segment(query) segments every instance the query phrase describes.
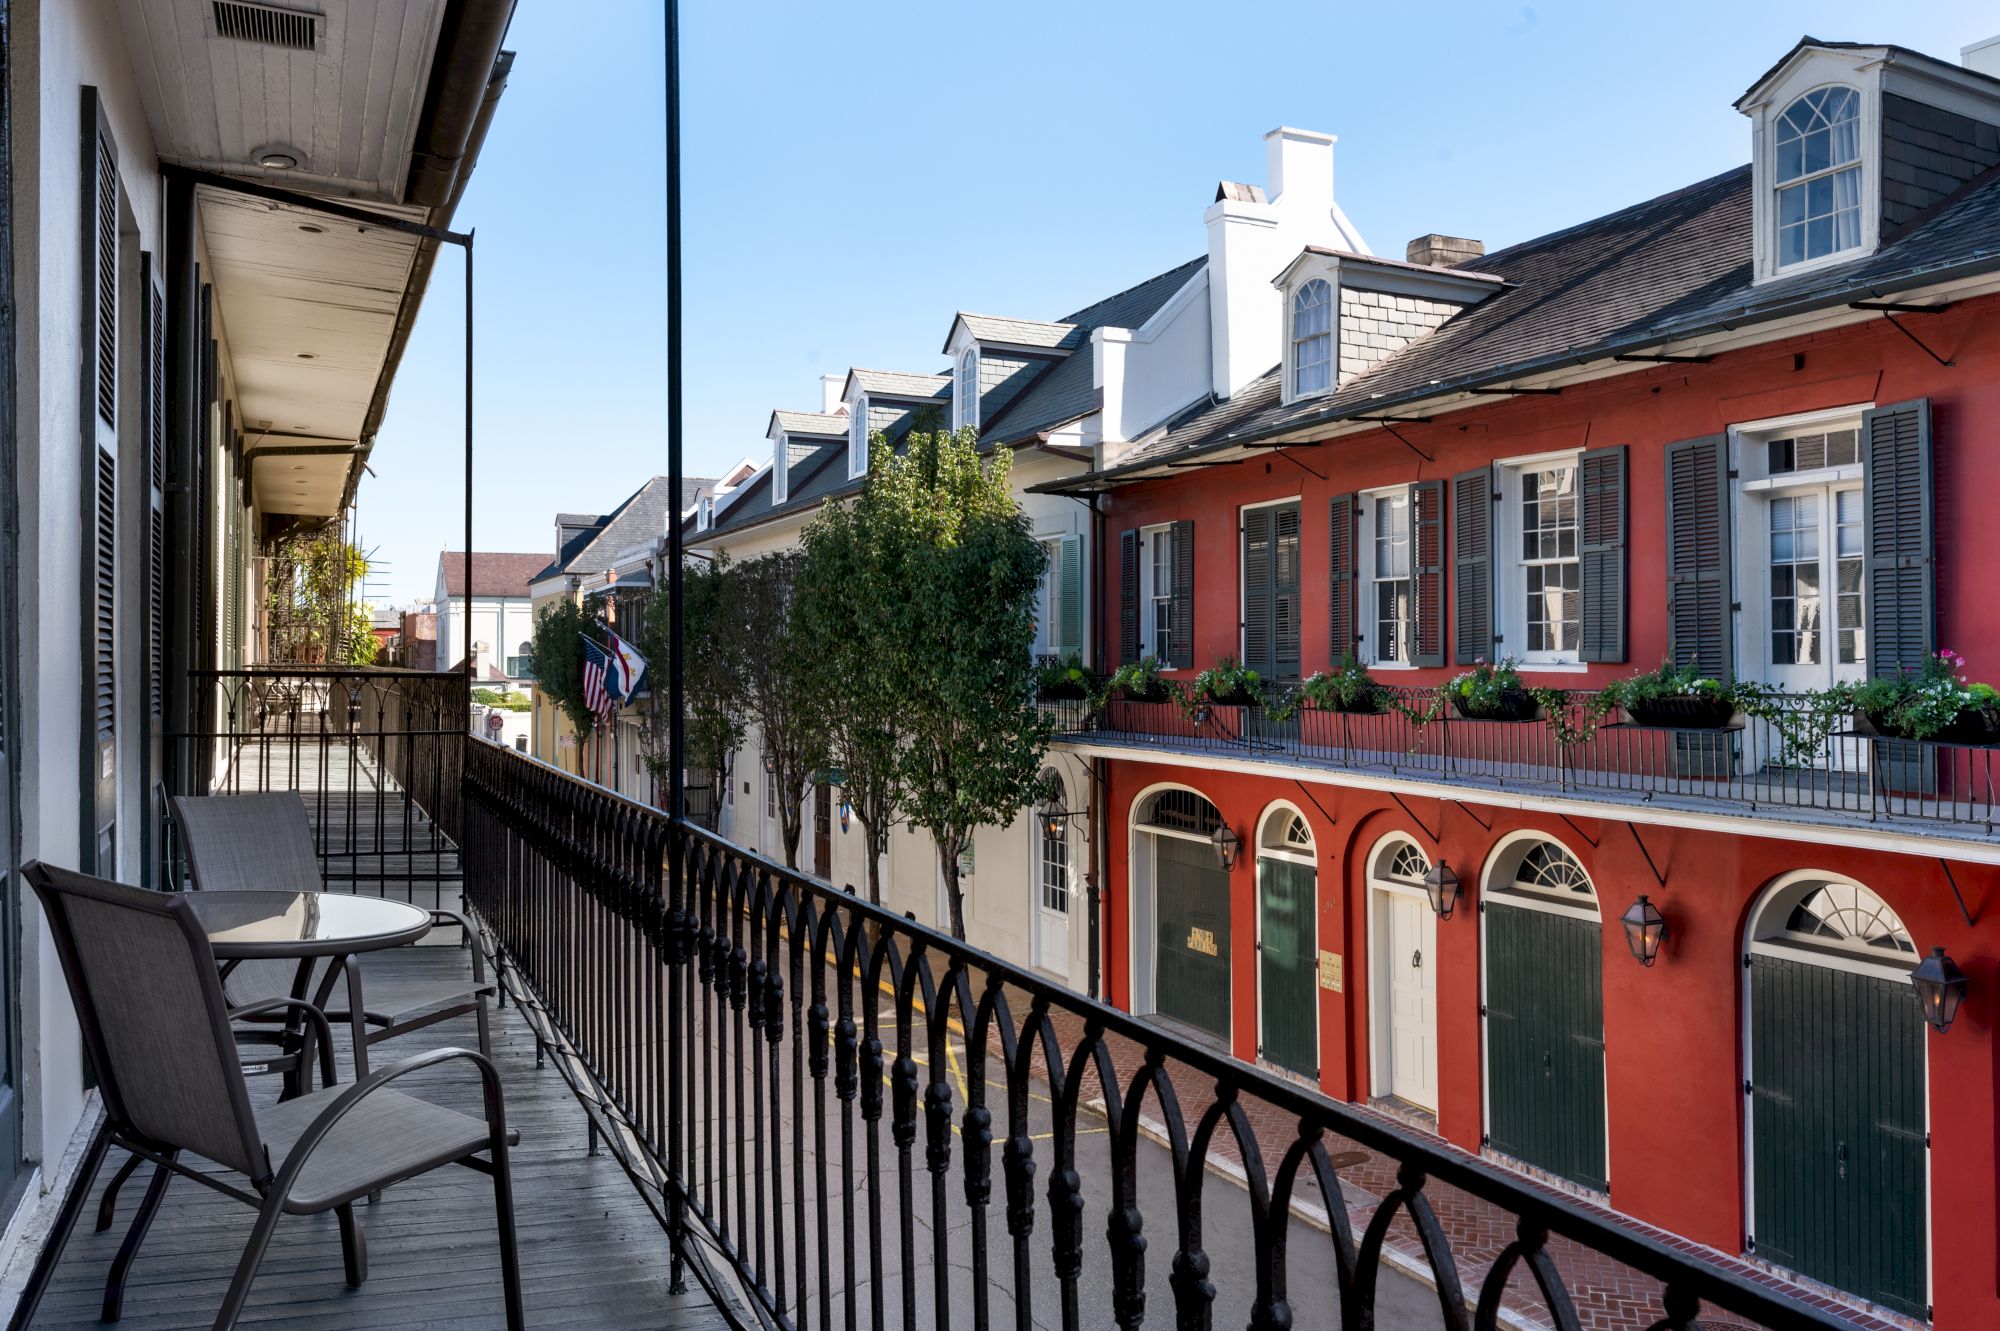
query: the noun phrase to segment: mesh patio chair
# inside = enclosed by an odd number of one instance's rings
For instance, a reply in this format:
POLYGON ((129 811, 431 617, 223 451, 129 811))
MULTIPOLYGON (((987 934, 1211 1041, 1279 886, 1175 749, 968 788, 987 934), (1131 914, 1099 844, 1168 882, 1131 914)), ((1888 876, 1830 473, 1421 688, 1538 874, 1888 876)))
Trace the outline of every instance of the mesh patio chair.
MULTIPOLYGON (((304 800, 295 792, 264 793, 173 798, 168 802, 196 890, 325 891, 304 800)), ((368 979, 364 969, 362 991, 367 1038, 356 1047, 357 1077, 367 1074, 367 1047, 467 1013, 476 1014, 479 1052, 491 1057, 488 999, 496 990, 486 977, 481 947, 471 945, 471 982, 462 978, 394 980, 368 979)), ((297 971, 295 962, 249 961, 238 964, 224 981, 232 1004, 292 993, 297 971)), ((337 968, 319 980, 320 1004, 332 1021, 352 1021, 345 992, 333 992, 337 968)), ((468 944, 474 939, 469 921, 460 913, 440 908, 430 910, 435 924, 459 926, 468 944)))
MULTIPOLYGON (((524 1326, 502 1086, 491 1060, 468 1049, 441 1049, 403 1059, 351 1085, 327 1087, 254 1110, 231 1026, 232 1015, 206 933, 185 896, 147 892, 34 862, 22 870, 43 905, 102 1096, 105 1114, 15 1312, 13 1326, 29 1326, 109 1146, 117 1145, 156 1165, 155 1173, 109 1272, 103 1320, 118 1319, 127 1275, 174 1175, 182 1175, 256 1208, 257 1217, 213 1326, 219 1331, 234 1327, 282 1216, 336 1212, 348 1286, 359 1289, 367 1275, 366 1241, 352 1206, 361 1197, 452 1163, 469 1166, 493 1179, 507 1325, 513 1331, 524 1326), (393 1090, 390 1084, 413 1072, 452 1061, 468 1062, 481 1081, 484 1118, 475 1118, 393 1090), (181 1162, 183 1155, 201 1156, 243 1176, 244 1187, 181 1162)), ((257 1006, 302 1010, 309 1039, 330 1040, 330 1026, 308 1002, 288 995, 257 1006)), ((309 1057, 300 1075, 310 1081, 309 1057)))

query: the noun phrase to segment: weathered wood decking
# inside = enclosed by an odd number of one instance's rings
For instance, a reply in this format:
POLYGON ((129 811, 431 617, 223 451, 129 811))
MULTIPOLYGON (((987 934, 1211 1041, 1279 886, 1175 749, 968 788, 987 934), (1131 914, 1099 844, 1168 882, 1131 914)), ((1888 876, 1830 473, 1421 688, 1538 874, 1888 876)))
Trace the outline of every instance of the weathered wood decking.
MULTIPOLYGON (((536 1069, 533 1038, 512 1006, 496 1014, 492 1043, 505 1083, 509 1118, 522 1137, 513 1162, 528 1321, 535 1328, 718 1328, 727 1324, 691 1280, 689 1295, 668 1293, 668 1247, 664 1233, 611 1156, 587 1154, 585 1115, 554 1067, 536 1069)), ((368 1235, 370 1277, 361 1290, 346 1289, 334 1217, 288 1217, 281 1225, 241 1326, 319 1331, 377 1327, 482 1330, 504 1325, 490 1180, 455 1167, 411 1181, 358 1208, 368 1235)), ((129 1280, 122 1327, 135 1331, 209 1327, 255 1213, 188 1180, 176 1180, 129 1280)), ((43 1329, 97 1327, 107 1269, 143 1192, 144 1173, 135 1176, 120 1193, 117 1222, 103 1234, 91 1232, 97 1197, 124 1153, 113 1151, 33 1325, 43 1329)), ((414 1074, 400 1089, 477 1114, 478 1084, 461 1065, 414 1074)), ((467 955, 456 947, 416 947, 368 958, 368 970, 401 976, 467 965, 467 955)), ((476 1034, 469 1016, 374 1048, 374 1063, 444 1045, 475 1046, 476 1034)), ((254 1095, 275 1096, 276 1078, 252 1078, 254 1095)), ((342 1044, 342 1077, 351 1079, 351 1064, 342 1044)))

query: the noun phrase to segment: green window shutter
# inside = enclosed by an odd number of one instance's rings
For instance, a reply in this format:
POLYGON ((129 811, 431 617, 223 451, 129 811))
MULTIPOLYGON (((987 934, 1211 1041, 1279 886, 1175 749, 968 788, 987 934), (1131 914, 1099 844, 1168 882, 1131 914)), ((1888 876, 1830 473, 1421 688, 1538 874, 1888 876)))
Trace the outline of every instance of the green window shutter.
POLYGON ((1172 555, 1171 646, 1165 664, 1173 668, 1190 669, 1193 663, 1194 536, 1192 520, 1183 520, 1171 524, 1172 555))
POLYGON ((1356 495, 1344 494, 1332 498, 1329 507, 1329 579, 1330 585, 1329 644, 1331 664, 1336 665, 1355 651, 1357 639, 1356 532, 1356 495))
POLYGON ((1623 662, 1626 658, 1627 622, 1627 448, 1621 445, 1583 452, 1579 471, 1580 585, 1580 658, 1586 662, 1623 662))
POLYGON ((1457 589, 1454 630, 1454 661, 1464 666, 1495 657, 1492 572, 1492 532, 1493 482, 1490 468, 1483 467, 1458 474, 1452 480, 1453 563, 1457 589))
POLYGON ((1411 563, 1413 580, 1411 641, 1413 662, 1420 666, 1442 666, 1445 662, 1444 608, 1445 604, 1443 481, 1428 480, 1410 486, 1411 563))
POLYGON ((1668 601, 1669 657, 1675 664, 1694 664, 1707 676, 1725 680, 1733 676, 1733 638, 1730 610, 1731 561, 1726 436, 1718 434, 1670 444, 1665 451, 1667 516, 1666 568, 1668 601))
POLYGON ((1935 568, 1933 554, 1932 443, 1929 401, 1920 399, 1866 412, 1863 425, 1867 648, 1870 674, 1878 676, 1917 671, 1935 650, 1935 568))
POLYGON ((1300 565, 1301 507, 1295 503, 1272 510, 1273 538, 1273 674, 1276 678, 1293 679, 1299 676, 1301 662, 1300 565))
POLYGON ((1083 585, 1080 536, 1071 535, 1061 538, 1058 547, 1058 592, 1060 601, 1057 628, 1057 651, 1060 656, 1083 653, 1083 585))
POLYGON ((1133 528, 1120 533, 1120 582, 1119 657, 1120 665, 1135 662, 1139 655, 1139 532, 1133 528))
POLYGON ((1269 507, 1245 510, 1241 516, 1242 636, 1243 665, 1264 675, 1275 674, 1272 535, 1274 512, 1269 507))

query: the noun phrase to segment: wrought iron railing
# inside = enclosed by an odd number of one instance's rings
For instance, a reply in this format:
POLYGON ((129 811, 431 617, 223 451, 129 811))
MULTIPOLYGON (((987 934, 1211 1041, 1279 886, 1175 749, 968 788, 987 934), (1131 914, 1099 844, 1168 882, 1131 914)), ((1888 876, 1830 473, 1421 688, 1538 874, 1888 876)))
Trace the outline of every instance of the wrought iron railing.
POLYGON ((1368 1111, 1331 1100, 1023 971, 942 934, 560 772, 482 744, 466 756, 467 891, 516 994, 524 997, 566 1067, 583 1068, 603 1134, 668 1223, 676 1256, 715 1288, 734 1288, 765 1324, 787 1328, 1141 1325, 1148 1321, 1283 1328, 1299 1318, 1349 1329, 1399 1324, 1414 1289, 1448 1328, 1496 1327, 1505 1308, 1546 1323, 1692 1327, 1698 1315, 1786 1329, 1841 1325, 1748 1270, 1705 1260, 1634 1225, 1368 1111), (1628 1303, 1607 1319, 1573 1296, 1584 1287, 1651 1290, 1652 1308, 1636 1320, 1628 1303))
POLYGON ((1830 714, 1809 695, 1772 695, 1760 715, 1739 715, 1723 728, 1676 728, 1635 724, 1617 707, 1601 708, 1587 692, 1570 693, 1554 725, 1546 714, 1524 721, 1466 720, 1442 705, 1436 689, 1386 688, 1382 710, 1367 712, 1319 710, 1278 693, 1268 705, 1194 707, 1175 700, 1043 701, 1061 739, 1131 748, 1224 755, 1361 774, 1592 795, 1714 810, 1718 803, 1747 811, 1792 810, 1831 816, 1995 830, 2000 750, 1987 746, 1887 739, 1857 733, 1847 713, 1830 714))
MULTIPOLYGON (((184 790, 207 795, 283 790, 300 792, 314 827, 323 876, 331 889, 391 893, 439 906, 458 878, 462 758, 468 736, 468 685, 463 672, 424 672, 395 669, 286 667, 191 672, 190 680, 213 727, 167 735, 167 771, 184 773, 184 790)), ((169 819, 161 833, 163 883, 182 882, 177 845, 169 819)))

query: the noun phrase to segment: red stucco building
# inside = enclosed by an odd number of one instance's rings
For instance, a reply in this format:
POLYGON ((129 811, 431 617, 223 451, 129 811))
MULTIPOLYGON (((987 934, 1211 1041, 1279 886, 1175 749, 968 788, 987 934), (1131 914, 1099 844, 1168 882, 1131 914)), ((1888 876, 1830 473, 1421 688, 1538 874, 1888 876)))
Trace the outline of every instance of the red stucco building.
POLYGON ((1204 401, 1135 441, 1101 445, 1092 475, 1057 487, 1093 505, 1102 670, 1150 655, 1182 682, 1229 657, 1255 667, 1273 696, 1352 655, 1421 718, 1122 701, 1071 719, 1058 743, 1096 768, 1107 994, 1271 1065, 1722 1251, 1790 1272, 1886 1313, 1952 1327, 2000 1326, 2000 948, 1993 750, 1857 738, 1846 712, 1793 732, 1753 715, 1708 733, 1639 727, 1620 710, 1563 709, 1574 729, 1429 714, 1435 689, 1482 662, 1513 657, 1527 685, 1588 693, 1668 661, 1759 684, 1807 711, 1817 689, 1915 670, 1943 648, 1964 655, 1968 678, 2000 681, 2000 534, 1987 478, 2000 435, 2000 80, 1897 48, 1803 42, 1744 95, 1753 164, 1575 228, 1491 254, 1435 236, 1411 245, 1411 262, 1310 250, 1273 276, 1285 298, 1284 363, 1230 399, 1204 401), (1926 1026, 1909 976, 1939 946, 1967 977, 1965 1005, 1946 1032, 1926 1026), (1643 893, 1668 927, 1656 961, 1642 966, 1618 921, 1643 893), (1438 885, 1454 876, 1460 896, 1441 916, 1438 885))

